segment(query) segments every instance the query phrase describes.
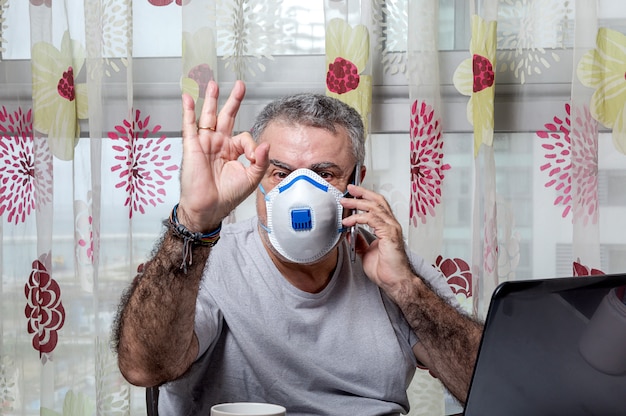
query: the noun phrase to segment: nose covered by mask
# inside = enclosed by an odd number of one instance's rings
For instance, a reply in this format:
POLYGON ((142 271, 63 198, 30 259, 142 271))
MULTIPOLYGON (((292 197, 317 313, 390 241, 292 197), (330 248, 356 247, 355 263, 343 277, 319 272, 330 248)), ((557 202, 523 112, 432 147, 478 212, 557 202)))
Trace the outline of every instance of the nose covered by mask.
POLYGON ((342 223, 343 208, 339 202, 345 195, 314 172, 308 169, 298 169, 291 173, 267 194, 260 184, 261 191, 265 196, 267 216, 267 223, 264 227, 268 233, 269 241, 277 252, 288 260, 297 263, 311 263, 323 258, 336 244, 344 230, 342 223))

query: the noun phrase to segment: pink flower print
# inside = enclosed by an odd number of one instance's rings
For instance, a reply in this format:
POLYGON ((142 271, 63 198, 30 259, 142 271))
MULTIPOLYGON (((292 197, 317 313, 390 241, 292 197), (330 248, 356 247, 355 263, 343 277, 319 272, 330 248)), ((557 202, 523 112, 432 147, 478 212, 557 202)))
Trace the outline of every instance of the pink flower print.
POLYGON ((444 171, 450 169, 450 165, 443 163, 443 140, 441 132, 441 119, 435 113, 433 107, 424 102, 415 101, 411 108, 410 134, 411 138, 411 153, 410 157, 411 167, 411 194, 410 219, 414 226, 418 226, 418 218, 424 224, 428 215, 435 216, 435 206, 441 202, 441 189, 444 178, 444 171))
POLYGON ((468 298, 472 296, 472 274, 468 263, 459 258, 449 259, 444 259, 440 254, 437 258, 434 266, 445 276, 448 283, 454 294, 461 294, 468 298))
POLYGON ((79 246, 85 250, 85 254, 87 258, 91 261, 93 261, 93 233, 94 232, 90 231, 88 241, 84 239, 79 239, 78 244, 79 246))
MULTIPOLYGON (((78 259, 81 260, 85 259, 89 264, 93 263, 94 248, 92 227, 93 217, 87 214, 87 219, 86 217, 87 224, 84 223, 86 219, 82 218, 76 218, 76 227, 77 241, 76 254, 78 259)), ((86 214, 82 213, 81 216, 86 214)))
POLYGON ((605 273, 598 269, 588 267, 580 263, 580 259, 578 257, 577 261, 573 261, 573 275, 576 276, 583 276, 600 275, 604 275, 605 273))
POLYGON ((555 206, 563 205, 562 218, 566 217, 572 209, 572 197, 576 198, 574 221, 582 220, 585 225, 589 222, 598 223, 598 212, 597 189, 598 151, 595 142, 597 123, 591 116, 589 109, 585 106, 582 111, 578 111, 574 119, 576 128, 572 135, 570 116, 571 109, 570 104, 565 104, 566 118, 560 118, 555 116, 552 123, 545 124, 546 130, 536 132, 537 136, 543 140, 542 145, 547 162, 540 167, 540 171, 547 172, 550 178, 544 187, 553 187, 557 192, 557 196, 554 201, 555 206), (577 184, 578 195, 572 196, 572 180, 577 184), (575 145, 572 152, 572 139, 575 145))
POLYGON ((25 309, 25 315, 27 319, 27 329, 29 334, 34 334, 32 344, 35 349, 40 352, 40 356, 50 353, 55 349, 58 339, 58 331, 63 327, 65 318, 65 311, 61 301, 61 291, 59 286, 49 273, 51 260, 49 252, 42 255, 32 263, 32 270, 24 289, 27 302, 25 309))
POLYGON ((122 125, 115 126, 115 131, 107 133, 109 138, 122 143, 113 147, 119 154, 114 158, 121 162, 111 168, 111 172, 119 172, 119 177, 121 181, 116 184, 116 188, 125 190, 128 196, 123 206, 130 206, 129 215, 131 219, 134 212, 145 213, 145 206, 150 205, 154 206, 164 202, 163 198, 166 194, 164 184, 173 177, 167 173, 178 170, 178 166, 171 162, 172 157, 169 153, 172 145, 165 143, 166 135, 155 138, 148 135, 157 133, 160 129, 160 125, 155 126, 152 130, 148 129, 150 118, 149 116, 142 120, 140 111, 136 109, 134 121, 124 120, 122 125))
POLYGON ((329 64, 326 80, 326 84, 329 91, 338 94, 342 94, 354 90, 358 87, 360 80, 359 70, 355 64, 341 57, 337 57, 334 62, 329 64))
MULTIPOLYGON (((494 272, 498 263, 499 249, 497 239, 497 227, 495 215, 495 212, 490 213, 485 212, 484 238, 483 259, 483 266, 485 271, 490 274, 494 272)), ((495 210, 495 208, 491 209, 495 210)))
POLYGON ((572 163, 572 180, 576 185, 576 194, 572 196, 574 203, 573 220, 575 224, 581 221, 585 226, 590 222, 597 225, 598 220, 598 163, 598 156, 597 137, 598 123, 592 116, 588 105, 577 109, 576 114, 573 120, 576 127, 571 135, 572 145, 571 159, 572 163))
POLYGON ((570 140, 570 121, 569 116, 570 110, 570 106, 566 105, 567 116, 564 120, 555 116, 553 119, 554 123, 548 123, 544 125, 548 131, 540 131, 536 132, 537 136, 545 140, 542 145, 548 162, 540 167, 540 171, 548 171, 550 179, 545 185, 545 187, 554 187, 558 194, 554 201, 555 206, 561 205, 565 206, 561 217, 566 217, 571 209, 571 177, 569 173, 571 168, 571 162, 570 153, 571 149, 570 140))
POLYGON ((489 59, 483 56, 474 53, 472 61, 473 67, 473 93, 479 92, 487 88, 491 87, 494 83, 495 77, 493 68, 492 64, 489 59))
POLYGON ((33 139, 32 110, 25 112, 20 108, 11 114, 4 106, 0 110, 0 216, 7 212, 7 220, 16 224, 24 222, 35 208, 37 199, 40 204, 50 202, 52 193, 52 158, 44 138, 33 139))

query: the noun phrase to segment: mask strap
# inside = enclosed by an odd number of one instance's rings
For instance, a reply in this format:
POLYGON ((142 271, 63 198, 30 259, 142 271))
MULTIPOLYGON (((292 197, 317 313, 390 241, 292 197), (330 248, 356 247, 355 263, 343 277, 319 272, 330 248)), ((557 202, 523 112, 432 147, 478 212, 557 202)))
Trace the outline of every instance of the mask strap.
POLYGON ((264 196, 264 198, 267 202, 268 200, 267 193, 261 183, 260 182, 258 186, 259 188, 259 189, 264 196))
POLYGON ((261 227, 269 234, 270 232, 269 228, 259 220, 260 221, 258 221, 261 227))
MULTIPOLYGON (((267 202, 268 201, 267 194, 261 183, 260 182, 258 186, 259 188, 259 189, 264 196, 264 198, 267 202)), ((259 220, 258 222, 263 229, 269 234, 270 232, 269 228, 259 220)))

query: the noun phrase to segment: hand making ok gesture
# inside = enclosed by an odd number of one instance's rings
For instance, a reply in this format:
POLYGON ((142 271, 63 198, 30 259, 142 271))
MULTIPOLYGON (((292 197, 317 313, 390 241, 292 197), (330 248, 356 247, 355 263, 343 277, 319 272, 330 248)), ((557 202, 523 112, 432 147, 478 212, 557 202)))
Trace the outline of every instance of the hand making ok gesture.
POLYGON ((208 84, 204 103, 199 117, 196 122, 195 104, 191 96, 183 93, 183 120, 182 124, 183 146, 183 157, 181 177, 181 192, 178 211, 178 220, 193 232, 208 232, 217 228, 221 221, 225 217, 254 191, 267 168, 269 147, 268 143, 257 145, 248 131, 232 136, 236 116, 245 93, 245 84, 241 81, 237 81, 222 109, 218 112, 219 89, 217 83, 211 80, 208 84), (238 158, 243 154, 250 163, 247 167, 238 158))

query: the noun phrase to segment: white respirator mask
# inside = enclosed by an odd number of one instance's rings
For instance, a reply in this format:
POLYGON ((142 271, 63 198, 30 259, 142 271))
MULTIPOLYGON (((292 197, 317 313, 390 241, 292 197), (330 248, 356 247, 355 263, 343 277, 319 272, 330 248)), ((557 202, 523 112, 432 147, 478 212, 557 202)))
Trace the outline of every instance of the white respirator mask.
POLYGON ((322 258, 334 248, 345 229, 342 225, 343 208, 339 201, 347 194, 342 193, 314 172, 308 169, 297 169, 290 174, 268 193, 259 185, 261 192, 265 195, 267 218, 267 225, 261 224, 268 234, 270 243, 278 253, 291 262, 300 263, 312 263, 322 258))

